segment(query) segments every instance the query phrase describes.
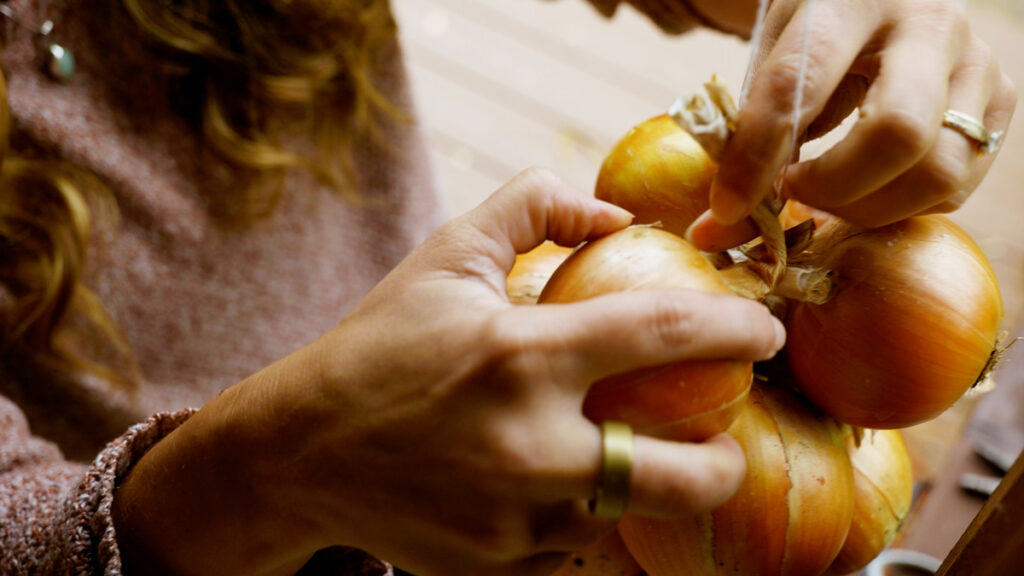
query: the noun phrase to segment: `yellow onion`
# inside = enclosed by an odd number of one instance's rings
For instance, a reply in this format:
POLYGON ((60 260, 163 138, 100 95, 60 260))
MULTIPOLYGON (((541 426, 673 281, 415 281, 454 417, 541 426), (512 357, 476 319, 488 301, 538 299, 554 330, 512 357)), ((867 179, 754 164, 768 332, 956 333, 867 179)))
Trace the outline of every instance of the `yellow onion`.
POLYGON ((660 223, 665 229, 682 236, 697 217, 709 208, 709 192, 711 183, 717 171, 717 165, 700 143, 666 113, 649 119, 631 129, 616 145, 605 159, 600 169, 595 187, 596 197, 627 209, 636 216, 635 223, 660 223))
POLYGON ((618 532, 613 531, 606 536, 592 545, 573 553, 571 558, 552 576, 644 576, 643 570, 627 549, 618 532))
POLYGON ((900 432, 896 430, 858 430, 847 435, 846 446, 851 459, 854 475, 854 512, 850 528, 843 546, 827 573, 838 576, 854 573, 869 563, 894 540, 910 510, 913 493, 913 477, 910 458, 900 432))
POLYGON ((573 249, 560 246, 550 241, 546 241, 527 253, 517 255, 513 268, 506 277, 506 293, 511 303, 518 305, 535 304, 544 286, 554 271, 564 261, 573 249))
POLYGON ((796 226, 808 220, 814 220, 816 228, 821 228, 833 217, 827 213, 793 200, 788 200, 780 211, 779 218, 783 229, 787 230, 796 226))
MULTIPOLYGON (((688 361, 641 369, 603 379, 593 385, 584 402, 584 414, 595 421, 613 419, 627 422, 643 433, 683 440, 702 440, 722 431, 732 422, 749 388, 753 375, 751 362, 722 359, 688 361)), ((539 303, 575 302, 606 294, 646 288, 685 288, 722 293, 730 292, 718 272, 697 249, 681 238, 662 229, 649 226, 632 226, 581 246, 552 274, 539 299, 539 303)))
POLYGON ((967 233, 943 215, 919 216, 878 229, 864 230, 834 218, 816 234, 816 241, 793 264, 829 271, 833 286, 831 299, 822 304, 792 301, 786 323, 788 333, 786 357, 802 392, 822 409, 843 422, 862 427, 880 429, 900 428, 925 421, 944 411, 985 374, 996 347, 1003 309, 996 277, 987 259, 967 233))
POLYGON ((650 576, 759 575, 819 575, 829 567, 844 542, 853 512, 853 476, 840 425, 823 415, 787 389, 755 382, 743 410, 728 431, 742 446, 747 460, 747 475, 735 495, 722 506, 694 517, 682 519, 653 519, 627 514, 620 521, 619 532, 634 557, 650 576))

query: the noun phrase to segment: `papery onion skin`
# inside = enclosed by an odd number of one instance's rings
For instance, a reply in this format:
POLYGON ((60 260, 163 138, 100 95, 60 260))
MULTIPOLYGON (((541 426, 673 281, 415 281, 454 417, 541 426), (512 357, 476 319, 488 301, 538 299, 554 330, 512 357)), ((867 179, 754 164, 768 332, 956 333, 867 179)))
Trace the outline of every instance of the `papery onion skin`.
POLYGON ((844 447, 840 426, 789 391, 776 386, 755 383, 743 410, 728 431, 742 446, 747 459, 747 474, 736 494, 722 506, 689 519, 652 519, 626 514, 619 523, 619 531, 633 555, 650 576, 752 574, 761 576, 822 574, 832 562, 844 542, 853 512, 853 475, 849 458, 844 447))
MULTIPOLYGON (((754 369, 751 362, 726 359, 689 361, 642 369, 603 379, 595 383, 584 400, 584 415, 595 421, 613 419, 627 422, 640 432, 665 438, 690 441, 704 440, 726 429, 735 417, 750 386, 754 369)), ((632 226, 587 244, 575 251, 550 278, 539 299, 539 303, 560 303, 580 301, 611 293, 648 288, 686 288, 726 294, 731 293, 718 272, 698 250, 681 238, 657 227, 632 226)))
POLYGON ((617 531, 613 531, 590 546, 574 553, 568 562, 551 576, 645 576, 644 571, 629 552, 617 531))
POLYGON ((643 122, 631 129, 616 145, 605 159, 599 171, 595 187, 595 197, 627 209, 635 215, 635 222, 639 224, 659 222, 664 229, 683 236, 694 220, 709 208, 709 190, 718 167, 699 142, 668 115, 659 115, 643 122))
POLYGON ((556 269, 568 256, 572 252, 571 248, 560 246, 551 241, 546 241, 527 253, 517 255, 513 268, 508 274, 506 280, 506 293, 511 303, 517 305, 528 305, 536 303, 545 284, 556 269))
POLYGON ((815 244, 800 256, 820 268, 834 271, 835 293, 830 302, 820 305, 794 301, 786 320, 787 334, 786 357, 802 392, 818 406, 841 421, 864 428, 885 429, 902 428, 931 419, 948 408, 983 375, 995 348, 1004 311, 997 281, 988 260, 967 233, 945 216, 918 216, 879 229, 863 230, 835 219, 819 232, 815 244))
POLYGON ((852 462, 854 474, 854 513, 849 532, 840 552, 827 573, 836 576, 842 576, 856 572, 868 564, 893 542, 909 513, 913 496, 913 476, 910 458, 901 434, 898 430, 864 430, 859 434, 849 434, 846 439, 846 446, 852 462))

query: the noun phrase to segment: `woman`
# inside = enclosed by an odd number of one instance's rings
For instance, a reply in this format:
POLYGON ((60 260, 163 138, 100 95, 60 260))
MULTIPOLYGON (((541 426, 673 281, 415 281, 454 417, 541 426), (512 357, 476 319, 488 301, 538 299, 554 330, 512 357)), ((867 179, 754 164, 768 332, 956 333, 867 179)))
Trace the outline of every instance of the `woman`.
MULTIPOLYGON (((9 0, 3 66, 8 85, 1 227, 4 292, 0 304, 4 344, 0 366, 0 569, 5 573, 386 574, 390 562, 418 574, 545 574, 615 525, 588 512, 601 464, 601 432, 579 413, 586 387, 600 376, 686 358, 767 359, 784 344, 782 327, 760 306, 742 299, 676 291, 636 292, 573 305, 513 309, 504 297, 504 277, 515 256, 549 238, 569 246, 628 225, 631 215, 568 188, 547 171, 527 170, 473 212, 442 225, 405 84, 393 22, 385 2, 321 0, 206 1, 96 0, 85 2, 9 0), (53 44, 74 52, 77 68, 54 79, 45 69, 53 44)), ((941 127, 942 111, 955 106, 997 131, 1007 126, 1016 96, 951 0, 820 4, 798 133, 818 133, 859 103, 864 120, 831 156, 786 171, 787 194, 869 225, 955 205, 974 189, 992 160, 961 134, 941 127), (823 193, 814 183, 850 174, 858 178, 823 193), (890 154, 867 170, 864 158, 882 143, 890 154), (940 182, 928 195, 910 183, 940 182)), ((803 4, 778 0, 767 13, 764 56, 712 198, 714 211, 690 232, 705 247, 740 241, 748 232, 738 223, 785 163, 803 4)), ((629 509, 639 514, 687 515, 725 501, 743 477, 743 455, 727 435, 697 445, 636 437, 629 509)), ((704 23, 748 36, 757 2, 633 1, 671 32, 704 23)), ((593 2, 610 14, 617 2, 593 2)))

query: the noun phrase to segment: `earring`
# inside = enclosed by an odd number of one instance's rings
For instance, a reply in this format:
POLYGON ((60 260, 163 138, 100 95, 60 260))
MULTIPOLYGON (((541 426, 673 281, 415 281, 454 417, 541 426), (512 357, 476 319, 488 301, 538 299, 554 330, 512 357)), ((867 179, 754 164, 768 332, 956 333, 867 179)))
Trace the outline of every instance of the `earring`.
POLYGON ((68 81, 75 72, 75 61, 73 53, 62 45, 55 42, 48 42, 50 33, 52 32, 54 26, 52 20, 47 20, 43 24, 38 33, 43 40, 46 51, 46 57, 45 70, 54 79, 60 81, 68 81))
MULTIPOLYGON (((73 53, 61 44, 51 41, 49 37, 54 28, 53 20, 45 20, 39 29, 33 31, 41 43, 45 53, 44 69, 49 76, 55 80, 66 81, 70 79, 74 73, 76 65, 73 53)), ((0 15, 22 28, 31 29, 20 21, 20 20, 7 4, 0 4, 0 15)))

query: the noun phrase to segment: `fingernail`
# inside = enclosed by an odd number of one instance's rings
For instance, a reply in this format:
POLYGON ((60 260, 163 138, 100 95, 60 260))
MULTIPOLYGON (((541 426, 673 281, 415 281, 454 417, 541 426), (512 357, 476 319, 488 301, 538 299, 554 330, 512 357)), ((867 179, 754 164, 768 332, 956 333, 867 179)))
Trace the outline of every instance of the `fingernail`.
POLYGON ((717 252, 725 248, 719 247, 715 241, 714 231, 718 228, 710 210, 700 215, 686 230, 684 237, 688 242, 700 250, 708 252, 717 252))
POLYGON ((712 217, 710 211, 705 211, 692 222, 685 232, 684 239, 692 244, 696 245, 694 232, 695 230, 699 231, 705 224, 704 224, 708 219, 712 217))
POLYGON ((635 214, 615 204, 594 198, 595 200, 601 208, 607 212, 612 216, 619 219, 622 219, 631 221, 635 219, 635 214))
POLYGON ((784 347, 786 340, 786 331, 782 322, 776 317, 772 316, 773 325, 775 333, 775 339, 773 345, 773 353, 776 353, 784 347))
POLYGON ((732 189, 717 183, 712 188, 710 198, 710 202, 713 216, 719 224, 730 225, 737 223, 747 215, 747 206, 744 196, 732 189))

